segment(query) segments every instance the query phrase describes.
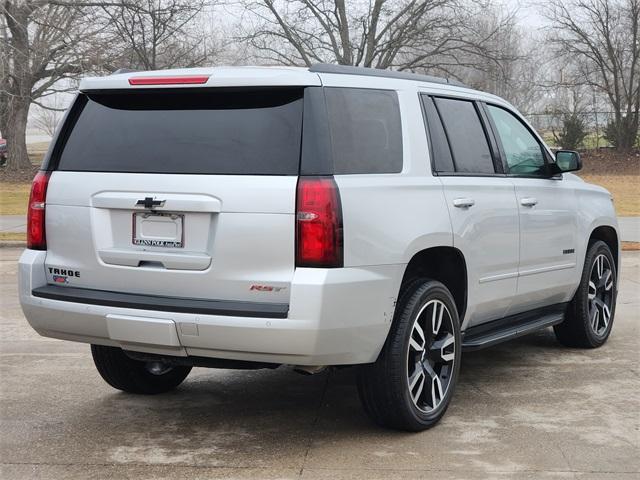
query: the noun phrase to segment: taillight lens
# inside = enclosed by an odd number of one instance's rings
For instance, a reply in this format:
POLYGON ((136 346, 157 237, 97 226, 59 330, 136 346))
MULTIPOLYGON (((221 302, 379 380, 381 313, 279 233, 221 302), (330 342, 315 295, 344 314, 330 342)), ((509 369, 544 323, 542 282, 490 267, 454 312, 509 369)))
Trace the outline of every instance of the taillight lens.
POLYGON ((51 172, 39 171, 33 179, 29 200, 27 216, 27 248, 37 250, 46 250, 45 221, 45 210, 46 194, 50 173, 51 172))
POLYGON ((343 267, 343 236, 342 213, 339 191, 333 177, 300 177, 298 183, 296 216, 297 222, 296 265, 300 267, 343 267))

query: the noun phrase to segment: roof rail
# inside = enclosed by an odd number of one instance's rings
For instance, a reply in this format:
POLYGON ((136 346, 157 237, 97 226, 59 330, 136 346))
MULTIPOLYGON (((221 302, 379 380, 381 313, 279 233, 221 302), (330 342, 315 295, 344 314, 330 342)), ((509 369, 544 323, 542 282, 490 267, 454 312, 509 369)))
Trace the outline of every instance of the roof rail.
POLYGON ((396 71, 373 68, 321 63, 317 63, 309 67, 309 72, 353 75, 381 77, 419 81, 433 83, 454 85, 468 88, 466 85, 456 80, 407 72, 396 71))
POLYGON ((110 74, 111 75, 115 75, 119 74, 130 73, 138 71, 138 70, 126 68, 120 68, 110 74))

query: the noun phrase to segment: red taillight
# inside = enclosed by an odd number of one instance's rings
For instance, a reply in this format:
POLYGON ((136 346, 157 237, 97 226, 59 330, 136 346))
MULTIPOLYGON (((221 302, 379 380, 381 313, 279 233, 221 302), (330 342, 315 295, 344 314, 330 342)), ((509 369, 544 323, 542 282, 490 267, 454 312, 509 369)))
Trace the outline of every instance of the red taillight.
POLYGON ((338 187, 332 177, 300 177, 298 182, 296 215, 297 223, 296 264, 299 267, 343 267, 343 238, 342 211, 338 187))
POLYGON ((204 84, 208 81, 209 77, 208 75, 187 75, 185 76, 166 76, 160 77, 156 76, 146 77, 135 77, 129 78, 129 85, 165 85, 188 84, 204 84))
POLYGON ((46 250, 45 221, 45 210, 46 194, 50 173, 45 171, 39 171, 33 179, 29 200, 27 216, 27 248, 37 250, 46 250))

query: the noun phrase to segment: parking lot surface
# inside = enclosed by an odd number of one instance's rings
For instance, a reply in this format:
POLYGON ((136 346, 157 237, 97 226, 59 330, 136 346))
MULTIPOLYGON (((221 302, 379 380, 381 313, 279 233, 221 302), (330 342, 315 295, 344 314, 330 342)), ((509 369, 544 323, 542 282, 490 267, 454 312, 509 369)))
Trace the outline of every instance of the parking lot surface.
POLYGON ((87 345, 41 338, 26 324, 17 299, 16 274, 19 249, 1 248, 0 257, 0 479, 130 478, 135 479, 203 478, 404 479, 420 478, 467 479, 638 479, 640 467, 640 252, 623 253, 622 280, 614 328, 609 343, 597 350, 576 350, 560 347, 549 330, 483 351, 463 354, 461 378, 451 407, 439 426, 417 435, 383 430, 370 423, 359 406, 353 368, 305 377, 286 369, 250 371, 196 369, 176 392, 152 397, 133 396, 113 390, 97 375, 87 345))

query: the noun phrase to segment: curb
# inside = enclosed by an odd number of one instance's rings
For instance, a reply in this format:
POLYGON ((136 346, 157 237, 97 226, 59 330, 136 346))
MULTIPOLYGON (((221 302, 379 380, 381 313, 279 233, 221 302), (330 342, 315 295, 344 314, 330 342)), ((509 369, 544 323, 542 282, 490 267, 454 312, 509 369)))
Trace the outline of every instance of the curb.
POLYGON ((26 248, 26 241, 14 240, 2 240, 4 241, 0 241, 0 248, 26 248))

